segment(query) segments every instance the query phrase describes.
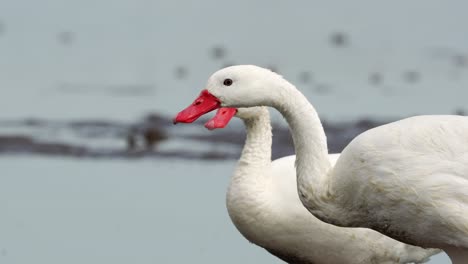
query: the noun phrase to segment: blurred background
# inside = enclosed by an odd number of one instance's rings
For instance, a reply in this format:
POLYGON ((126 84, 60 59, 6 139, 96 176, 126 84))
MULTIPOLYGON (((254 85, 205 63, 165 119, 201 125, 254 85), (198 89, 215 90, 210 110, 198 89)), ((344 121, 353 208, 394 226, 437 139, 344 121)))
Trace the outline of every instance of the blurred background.
MULTIPOLYGON (((316 107, 326 128, 330 151, 338 152, 357 134, 374 126, 416 114, 464 114, 468 109, 468 21, 466 1, 397 0, 393 1, 241 1, 59 0, 2 0, 0 7, 0 263, 281 263, 278 259, 246 241, 230 222, 225 207, 226 187, 244 141, 243 127, 237 119, 225 130, 210 132, 202 128, 203 120, 192 125, 172 125, 171 118, 195 98, 213 72, 225 66, 237 64, 255 64, 274 70, 296 85, 316 107)), ((292 154, 293 150, 285 122, 274 112, 274 158, 292 154)), ((429 263, 450 263, 445 254, 438 254, 429 263)))

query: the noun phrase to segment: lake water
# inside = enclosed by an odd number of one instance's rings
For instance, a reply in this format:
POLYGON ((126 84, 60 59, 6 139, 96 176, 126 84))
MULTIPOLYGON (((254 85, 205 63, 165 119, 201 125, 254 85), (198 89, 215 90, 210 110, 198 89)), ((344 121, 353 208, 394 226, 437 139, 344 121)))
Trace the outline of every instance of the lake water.
MULTIPOLYGON (((170 159, 112 160, 81 160, 24 156, 0 157, 0 180, 0 263, 45 263, 49 264, 74 263, 220 263, 282 263, 265 251, 247 242, 237 231, 230 221, 225 206, 225 193, 230 173, 236 164, 234 160, 210 162, 170 159)), ((445 254, 440 254, 431 260, 432 264, 450 263, 445 254)))
POLYGON ((345 119, 366 116, 405 116, 417 113, 451 113, 458 109, 467 109, 468 85, 468 35, 466 31, 468 2, 455 0, 440 2, 398 0, 384 3, 367 0, 347 2, 300 1, 296 3, 242 0, 237 2, 208 0, 196 4, 188 1, 108 0, 96 2, 91 0, 61 2, 56 0, 32 1, 2 0, 0 4, 0 23, 3 29, 0 35, 0 118, 26 117, 73 118, 106 118, 131 120, 150 110, 172 115, 192 100, 204 86, 207 78, 212 72, 226 64, 254 64, 273 67, 299 87, 315 105, 321 115, 330 119, 345 119), (331 36, 342 33, 349 40, 342 46, 333 45, 330 41, 331 36), (212 58, 212 48, 222 46, 227 53, 221 58, 212 58), (309 73, 308 78, 301 77, 303 72, 309 73))
POLYGON ((224 197, 228 179, 228 172, 233 169, 234 162, 206 162, 179 160, 110 160, 106 161, 55 159, 24 157, 12 157, 0 159, 2 171, 0 179, 0 252, 0 263, 190 263, 279 263, 275 258, 246 242, 237 232, 230 222, 225 208, 224 197))

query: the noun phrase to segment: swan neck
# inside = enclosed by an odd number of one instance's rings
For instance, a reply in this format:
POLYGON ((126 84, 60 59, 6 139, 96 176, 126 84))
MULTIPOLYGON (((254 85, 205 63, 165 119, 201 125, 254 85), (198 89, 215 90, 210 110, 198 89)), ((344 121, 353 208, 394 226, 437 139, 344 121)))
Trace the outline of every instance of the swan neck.
POLYGON ((252 209, 257 207, 262 201, 269 200, 264 198, 267 193, 272 180, 271 175, 267 172, 271 162, 271 154, 272 134, 268 110, 265 109, 266 114, 255 118, 243 119, 246 129, 246 140, 239 160, 233 174, 229 187, 226 200, 228 211, 233 221, 243 221, 241 216, 246 216, 250 213, 257 214, 252 209))
POLYGON ((298 189, 302 199, 304 201, 303 193, 315 196, 306 199, 313 199, 324 196, 321 195, 328 191, 328 181, 329 183, 328 173, 331 167, 328 157, 328 153, 326 137, 323 127, 316 111, 303 94, 290 83, 285 83, 281 90, 283 94, 274 106, 281 113, 288 123, 292 136, 295 148, 296 156, 296 169, 298 181, 298 189))
POLYGON ((269 115, 268 111, 265 109, 262 114, 251 118, 242 119, 246 128, 246 140, 239 161, 240 166, 243 164, 253 166, 264 166, 268 165, 271 161, 272 134, 269 115))

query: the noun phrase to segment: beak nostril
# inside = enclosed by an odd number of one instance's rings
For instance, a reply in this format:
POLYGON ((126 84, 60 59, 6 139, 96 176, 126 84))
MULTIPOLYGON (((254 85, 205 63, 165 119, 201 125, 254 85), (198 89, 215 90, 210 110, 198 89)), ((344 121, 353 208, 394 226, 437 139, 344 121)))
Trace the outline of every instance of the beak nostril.
POLYGON ((197 101, 193 104, 197 106, 201 104, 203 102, 199 101, 197 101))

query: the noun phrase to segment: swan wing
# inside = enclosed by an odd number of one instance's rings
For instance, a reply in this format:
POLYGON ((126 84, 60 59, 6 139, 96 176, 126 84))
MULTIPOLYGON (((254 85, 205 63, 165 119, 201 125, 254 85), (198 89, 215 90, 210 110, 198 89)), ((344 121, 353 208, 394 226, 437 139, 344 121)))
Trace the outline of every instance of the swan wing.
POLYGON ((425 245, 435 247, 435 243, 445 243, 449 241, 453 244, 468 243, 468 171, 468 117, 454 116, 417 116, 371 129, 358 136, 344 149, 332 173, 332 185, 341 207, 352 213, 341 218, 349 225, 370 227, 404 242, 423 245, 428 233, 437 234, 429 238, 434 242, 425 245))

